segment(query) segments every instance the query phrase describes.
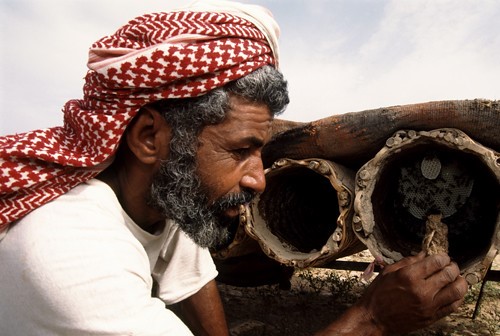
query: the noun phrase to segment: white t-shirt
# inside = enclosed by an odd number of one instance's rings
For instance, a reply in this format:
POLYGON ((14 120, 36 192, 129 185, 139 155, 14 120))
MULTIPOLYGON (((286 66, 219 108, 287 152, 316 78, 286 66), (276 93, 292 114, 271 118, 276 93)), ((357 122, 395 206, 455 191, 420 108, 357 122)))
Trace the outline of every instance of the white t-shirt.
POLYGON ((200 248, 170 221, 160 235, 153 235, 139 228, 123 210, 111 188, 97 179, 93 179, 35 210, 19 221, 13 224, 0 242, 0 335, 192 335, 188 329, 174 313, 165 308, 165 304, 177 303, 195 293, 218 274, 208 250, 200 248), (158 281, 160 299, 151 297, 152 275, 158 281))

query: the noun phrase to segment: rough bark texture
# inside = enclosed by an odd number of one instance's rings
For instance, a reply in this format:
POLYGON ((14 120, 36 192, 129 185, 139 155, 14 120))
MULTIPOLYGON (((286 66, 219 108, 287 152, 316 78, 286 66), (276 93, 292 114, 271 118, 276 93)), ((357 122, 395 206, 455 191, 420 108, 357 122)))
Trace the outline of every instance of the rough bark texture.
POLYGON ((428 130, 445 127, 460 129, 478 142, 500 152, 500 139, 498 132, 500 125, 500 102, 491 100, 453 100, 451 101, 440 101, 380 108, 331 116, 307 123, 298 123, 276 120, 276 125, 273 130, 274 134, 273 139, 264 147, 263 158, 266 167, 270 166, 274 161, 280 158, 302 159, 314 157, 328 159, 352 168, 357 168, 373 157, 384 144, 387 138, 399 129, 428 130))

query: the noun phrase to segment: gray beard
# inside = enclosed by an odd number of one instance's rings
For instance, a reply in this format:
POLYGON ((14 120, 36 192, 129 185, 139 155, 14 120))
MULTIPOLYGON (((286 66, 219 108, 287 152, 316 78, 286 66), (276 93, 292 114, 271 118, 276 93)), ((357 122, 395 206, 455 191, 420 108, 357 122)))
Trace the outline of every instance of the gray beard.
POLYGON ((160 211, 164 216, 175 221, 184 232, 199 246, 213 249, 217 249, 227 245, 233 238, 239 223, 239 218, 230 218, 224 215, 224 211, 229 208, 250 202, 255 195, 253 191, 245 190, 239 193, 226 194, 209 205, 208 191, 203 186, 196 172, 196 165, 192 157, 187 160, 166 160, 161 162, 159 170, 153 179, 150 196, 148 204, 160 211), (186 162, 183 166, 182 161, 186 162))

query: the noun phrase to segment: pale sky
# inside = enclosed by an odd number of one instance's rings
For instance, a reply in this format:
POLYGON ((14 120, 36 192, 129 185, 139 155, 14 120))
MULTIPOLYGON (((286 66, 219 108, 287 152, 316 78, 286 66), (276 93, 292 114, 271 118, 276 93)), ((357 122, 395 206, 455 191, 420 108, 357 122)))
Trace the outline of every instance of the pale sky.
MULTIPOLYGON (((500 1, 492 0, 257 0, 248 2, 263 5, 272 11, 281 28, 281 69, 289 82, 291 103, 281 118, 300 121, 310 121, 336 114, 388 106, 452 99, 500 99, 500 1)), ((81 97, 89 45, 103 36, 111 34, 129 20, 144 13, 172 9, 188 2, 178 0, 0 0, 1 47, 0 58, 0 135, 62 125, 62 107, 67 100, 81 97)))

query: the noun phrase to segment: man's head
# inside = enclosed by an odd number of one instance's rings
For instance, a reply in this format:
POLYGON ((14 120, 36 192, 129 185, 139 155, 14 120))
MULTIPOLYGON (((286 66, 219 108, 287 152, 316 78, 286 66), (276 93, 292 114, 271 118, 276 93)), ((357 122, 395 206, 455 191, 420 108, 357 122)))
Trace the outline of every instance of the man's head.
POLYGON ((261 149, 268 140, 271 121, 274 116, 282 111, 289 102, 286 82, 280 72, 270 66, 265 66, 242 78, 197 98, 163 100, 146 106, 160 112, 171 128, 171 135, 168 158, 162 161, 153 181, 148 203, 168 218, 175 220, 186 233, 199 245, 214 247, 226 243, 230 237, 231 228, 237 224, 240 205, 249 202, 256 192, 262 192, 265 186, 265 181, 261 158, 261 149))
MULTIPOLYGON (((132 122, 146 126, 152 119, 159 130, 169 132, 152 113, 138 121, 138 112, 152 102, 168 99, 178 101, 195 99, 237 80, 267 65, 278 67, 278 44, 279 28, 269 11, 261 7, 229 1, 204 0, 177 11, 146 14, 131 20, 113 34, 101 38, 90 46, 88 64, 89 70, 85 78, 83 99, 72 99, 64 105, 64 126, 3 137, 0 148, 0 165, 6 177, 0 185, 0 206, 10 211, 0 211, 0 231, 5 230, 10 223, 82 183, 102 173, 115 159, 118 145, 123 142, 124 131, 130 128, 132 122)), ((143 218, 145 223, 151 222, 141 209, 135 208, 132 218, 143 218)), ((132 190, 136 195, 126 200, 120 199, 127 206, 133 205, 138 199, 138 192, 132 190)), ((214 114, 212 122, 208 119, 202 123, 217 123, 218 114, 214 114)), ((140 176, 147 176, 146 170, 136 169, 140 176)), ((167 136, 161 136, 164 142, 169 140, 167 136)), ((147 137, 151 132, 141 133, 147 137)), ((148 155, 148 149, 143 154, 148 155)))

